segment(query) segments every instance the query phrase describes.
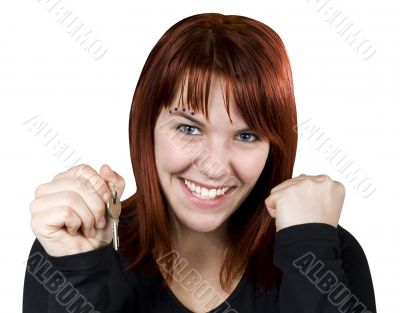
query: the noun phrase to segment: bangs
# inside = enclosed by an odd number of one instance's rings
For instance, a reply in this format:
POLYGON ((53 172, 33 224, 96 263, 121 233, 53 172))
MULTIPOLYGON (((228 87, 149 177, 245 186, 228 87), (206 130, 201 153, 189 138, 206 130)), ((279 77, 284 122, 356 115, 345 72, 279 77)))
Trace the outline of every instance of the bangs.
POLYGON ((176 99, 178 96, 178 106, 183 106, 188 108, 189 110, 202 113, 208 122, 209 120, 209 97, 211 81, 217 79, 217 77, 222 78, 224 82, 225 88, 223 95, 226 112, 227 112, 230 120, 232 122, 229 110, 230 97, 232 94, 232 85, 229 80, 226 80, 226 77, 222 77, 220 73, 216 73, 211 69, 196 69, 190 68, 176 77, 178 77, 174 83, 175 86, 170 97, 171 100, 165 103, 164 107, 169 108, 172 104, 172 99, 176 99))

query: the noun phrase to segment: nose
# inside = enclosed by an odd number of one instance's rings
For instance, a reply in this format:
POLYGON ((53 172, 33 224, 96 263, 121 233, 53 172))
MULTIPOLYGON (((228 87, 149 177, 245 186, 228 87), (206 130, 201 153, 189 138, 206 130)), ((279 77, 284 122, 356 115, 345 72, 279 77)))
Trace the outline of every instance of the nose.
POLYGON ((224 139, 215 137, 211 138, 209 137, 204 139, 201 151, 197 156, 195 162, 200 173, 204 175, 204 180, 208 180, 208 183, 212 185, 223 185, 228 186, 237 185, 237 182, 233 174, 232 152, 224 139))

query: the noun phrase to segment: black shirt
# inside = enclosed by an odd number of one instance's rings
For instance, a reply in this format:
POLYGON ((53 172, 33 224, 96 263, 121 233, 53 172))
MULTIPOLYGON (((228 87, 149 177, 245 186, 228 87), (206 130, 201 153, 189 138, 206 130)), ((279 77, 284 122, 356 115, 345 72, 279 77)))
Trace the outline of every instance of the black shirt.
MULTIPOLYGON (((337 313, 342 312, 363 313, 376 312, 374 291, 369 267, 364 251, 356 239, 340 225, 336 228, 331 225, 323 223, 308 223, 291 226, 283 229, 275 233, 275 246, 273 262, 282 272, 282 279, 279 285, 274 285, 257 294, 255 288, 244 274, 234 290, 224 302, 209 312, 218 313, 279 313, 337 313)), ((139 272, 122 271, 123 258, 113 249, 112 244, 87 252, 58 257, 48 255, 36 238, 30 252, 25 275, 23 301, 23 313, 99 312, 170 313, 192 313, 178 299, 166 284, 160 285, 157 277, 139 272)), ((212 300, 197 298, 204 303, 212 300)))

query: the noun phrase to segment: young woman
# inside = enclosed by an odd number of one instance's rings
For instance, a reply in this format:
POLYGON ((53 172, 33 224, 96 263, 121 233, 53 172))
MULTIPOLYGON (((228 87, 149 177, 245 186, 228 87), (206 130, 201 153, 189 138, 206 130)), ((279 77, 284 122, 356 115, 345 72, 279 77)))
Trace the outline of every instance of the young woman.
POLYGON ((257 312, 308 312, 376 312, 373 286, 367 260, 362 248, 354 237, 338 224, 345 195, 344 186, 326 175, 292 177, 297 145, 296 110, 290 63, 283 43, 277 33, 263 23, 243 16, 208 13, 188 17, 173 25, 161 38, 151 52, 143 68, 133 98, 129 123, 130 152, 137 189, 136 193, 122 202, 122 211, 119 221, 119 251, 113 250, 111 221, 106 211, 106 202, 115 195, 107 182, 115 186, 116 195, 121 197, 125 184, 124 179, 105 164, 98 172, 83 163, 56 175, 52 181, 38 186, 31 204, 32 228, 36 237, 29 256, 25 278, 23 312, 257 312))

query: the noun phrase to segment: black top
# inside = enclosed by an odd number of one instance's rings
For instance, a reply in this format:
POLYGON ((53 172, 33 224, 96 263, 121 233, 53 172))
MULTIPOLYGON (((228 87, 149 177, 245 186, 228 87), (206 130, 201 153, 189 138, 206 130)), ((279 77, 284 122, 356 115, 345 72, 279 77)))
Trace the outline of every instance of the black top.
MULTIPOLYGON (((364 251, 356 239, 340 225, 336 228, 326 223, 305 223, 284 228, 275 234, 275 246, 273 262, 282 272, 282 279, 279 285, 274 285, 261 292, 256 294, 256 289, 244 274, 234 290, 226 300, 209 312, 218 313, 245 312, 258 313, 327 313, 352 312, 363 313, 376 312, 374 291, 369 267, 364 251)), ((144 313, 161 312, 192 313, 177 299, 167 284, 161 284, 158 277, 140 272, 128 272, 122 270, 123 258, 113 249, 112 244, 87 252, 58 257, 48 255, 36 238, 30 252, 25 275, 23 301, 23 312, 57 313, 66 312, 125 312, 144 313)), ((193 296, 203 303, 209 303, 217 295, 210 293, 208 299, 193 291, 193 296)))

